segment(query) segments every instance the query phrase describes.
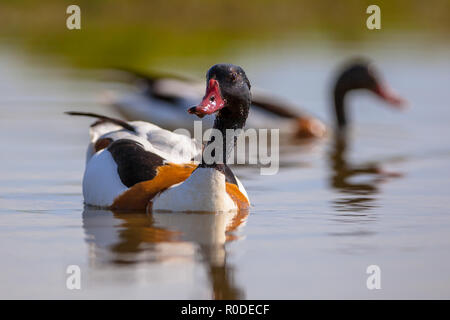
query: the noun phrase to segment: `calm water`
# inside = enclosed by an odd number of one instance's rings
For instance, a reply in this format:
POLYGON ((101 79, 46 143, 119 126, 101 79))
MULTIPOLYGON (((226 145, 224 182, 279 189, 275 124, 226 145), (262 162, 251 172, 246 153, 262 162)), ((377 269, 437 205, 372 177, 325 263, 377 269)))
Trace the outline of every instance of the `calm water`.
MULTIPOLYGON (((0 165, 0 298, 257 298, 450 298, 450 90, 450 65, 448 48, 430 51, 428 45, 398 45, 339 48, 323 46, 250 49, 237 54, 233 52, 224 54, 224 60, 243 65, 255 86, 272 90, 327 120, 329 105, 328 87, 333 70, 339 62, 355 53, 366 53, 375 59, 386 80, 411 103, 406 112, 391 111, 369 94, 353 94, 349 101, 354 124, 352 132, 345 144, 331 137, 315 143, 290 142, 282 145, 279 174, 272 176, 260 176, 258 167, 235 168, 254 203, 249 215, 234 220, 232 232, 224 233, 229 218, 225 215, 187 214, 143 215, 84 209, 81 188, 89 120, 63 116, 63 111, 72 109, 115 114, 99 102, 99 92, 116 85, 95 80, 91 73, 76 72, 66 66, 44 64, 36 57, 24 56, 9 47, 0 51, 0 165), (82 273, 82 290, 66 290, 66 267, 73 264, 80 265, 82 273), (381 290, 368 290, 366 268, 373 263, 381 267, 381 290), (373 174, 381 169, 389 173, 384 175, 373 174)), ((187 72, 203 73, 209 67, 198 62, 194 66, 185 62, 187 72)))

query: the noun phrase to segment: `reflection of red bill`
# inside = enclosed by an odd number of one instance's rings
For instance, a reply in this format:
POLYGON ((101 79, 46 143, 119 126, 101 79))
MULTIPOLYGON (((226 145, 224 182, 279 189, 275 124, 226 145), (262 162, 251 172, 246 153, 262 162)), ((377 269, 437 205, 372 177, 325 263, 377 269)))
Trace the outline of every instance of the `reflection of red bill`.
POLYGON ((380 97, 392 106, 396 108, 403 109, 406 105, 406 100, 405 100, 392 90, 392 89, 385 85, 380 85, 380 84, 375 88, 374 92, 380 97))
POLYGON ((209 115, 223 108, 225 104, 225 100, 222 98, 218 81, 214 79, 210 79, 207 87, 205 96, 201 102, 198 106, 191 107, 188 112, 192 114, 196 114, 200 118, 206 115, 209 115))

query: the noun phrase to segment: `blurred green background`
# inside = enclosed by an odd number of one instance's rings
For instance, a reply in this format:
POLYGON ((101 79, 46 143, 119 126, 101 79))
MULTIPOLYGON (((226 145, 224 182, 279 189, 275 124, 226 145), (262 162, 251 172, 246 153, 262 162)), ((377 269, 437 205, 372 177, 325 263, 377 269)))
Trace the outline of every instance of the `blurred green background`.
POLYGON ((173 58, 179 57, 197 59, 210 63, 216 62, 216 57, 224 51, 238 50, 247 46, 274 46, 284 41, 307 45, 311 40, 325 40, 334 42, 338 45, 344 42, 365 41, 391 36, 395 34, 418 33, 448 42, 450 27, 450 0, 423 1, 419 0, 399 0, 377 1, 346 0, 342 1, 328 0, 313 1, 301 0, 234 0, 221 1, 201 0, 154 0, 150 1, 88 0, 68 1, 48 0, 44 1, 28 0, 3 0, 0 4, 0 36, 3 44, 7 43, 22 46, 24 50, 48 54, 56 59, 62 58, 79 67, 103 67, 120 66, 138 68, 150 68, 157 65, 169 65, 173 58), (371 31, 366 28, 366 7, 372 3, 381 7, 382 30, 371 31), (74 3, 81 7, 81 30, 67 30, 66 25, 66 7, 74 3))

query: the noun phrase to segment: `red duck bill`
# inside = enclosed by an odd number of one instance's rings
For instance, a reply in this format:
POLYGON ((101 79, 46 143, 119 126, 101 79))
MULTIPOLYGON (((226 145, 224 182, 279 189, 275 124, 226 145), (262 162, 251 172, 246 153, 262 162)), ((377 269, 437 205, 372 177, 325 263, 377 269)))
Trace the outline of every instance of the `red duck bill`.
POLYGON ((374 91, 380 97, 394 107, 399 108, 404 108, 406 104, 406 100, 405 100, 396 93, 389 87, 381 84, 382 85, 377 85, 377 86, 374 91))
POLYGON ((214 79, 210 79, 206 91, 206 93, 201 102, 198 106, 191 107, 188 111, 191 114, 195 114, 201 118, 207 115, 213 114, 221 109, 225 106, 225 100, 222 98, 218 81, 214 79))

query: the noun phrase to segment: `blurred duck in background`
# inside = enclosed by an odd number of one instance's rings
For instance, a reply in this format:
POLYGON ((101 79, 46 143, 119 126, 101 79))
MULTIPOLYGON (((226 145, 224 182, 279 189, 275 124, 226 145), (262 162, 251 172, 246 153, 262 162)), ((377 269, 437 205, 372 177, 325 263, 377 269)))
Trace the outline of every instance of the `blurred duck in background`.
POLYGON ((348 93, 354 90, 363 89, 368 90, 383 100, 389 105, 395 108, 402 109, 406 101, 395 93, 382 79, 373 63, 366 59, 353 59, 342 67, 341 71, 337 73, 338 77, 336 78, 333 90, 334 108, 332 111, 335 117, 335 125, 337 129, 341 131, 348 126, 349 120, 346 104, 346 97, 348 93))
MULTIPOLYGON (((195 116, 187 113, 188 108, 203 97, 202 83, 196 80, 176 75, 151 73, 146 74, 126 69, 117 70, 119 78, 129 82, 134 86, 134 90, 123 94, 107 91, 103 96, 103 101, 108 105, 113 106, 125 119, 134 120, 138 119, 154 123, 164 128, 172 130, 183 128, 193 131, 194 127, 194 120, 198 120, 195 116)), ((326 132, 326 127, 320 120, 302 111, 297 107, 263 90, 252 87, 252 101, 247 122, 245 128, 267 129, 280 128, 282 133, 286 132, 293 133, 297 136, 305 138, 323 137, 326 132)), ((205 117, 202 124, 204 129, 212 128, 214 123, 214 117, 205 117)))
MULTIPOLYGON (((118 94, 109 90, 104 96, 104 102, 112 106, 124 117, 129 120, 140 120, 149 121, 167 129, 185 128, 192 131, 195 116, 187 113, 187 109, 203 96, 202 83, 190 78, 170 74, 142 73, 127 69, 116 70, 126 81, 133 83, 134 90, 125 94, 118 94)), ((256 88, 252 88, 252 103, 246 128, 279 128, 282 134, 290 134, 298 138, 320 138, 325 136, 328 130, 322 121, 308 114, 295 105, 289 103, 263 90, 256 88)), ((401 107, 405 102, 382 81, 376 68, 368 59, 350 59, 338 73, 333 90, 335 127, 339 129, 345 128, 349 122, 345 102, 345 96, 351 91, 361 89, 369 90, 389 104, 395 107, 401 107)), ((203 128, 209 128, 213 126, 214 118, 208 117, 203 120, 203 128)))
POLYGON ((380 97, 389 105, 395 108, 402 108, 405 104, 405 100, 401 98, 388 87, 382 80, 373 64, 366 60, 355 60, 343 67, 336 80, 333 92, 334 104, 331 110, 335 117, 335 134, 328 155, 328 162, 330 170, 329 183, 331 188, 338 192, 333 202, 335 209, 342 212, 364 212, 375 206, 376 196, 379 191, 379 185, 388 179, 402 177, 402 173, 384 171, 383 162, 372 159, 358 163, 351 162, 348 156, 349 146, 346 129, 350 123, 345 101, 347 93, 356 89, 366 89, 380 97))

